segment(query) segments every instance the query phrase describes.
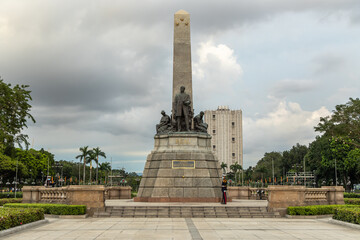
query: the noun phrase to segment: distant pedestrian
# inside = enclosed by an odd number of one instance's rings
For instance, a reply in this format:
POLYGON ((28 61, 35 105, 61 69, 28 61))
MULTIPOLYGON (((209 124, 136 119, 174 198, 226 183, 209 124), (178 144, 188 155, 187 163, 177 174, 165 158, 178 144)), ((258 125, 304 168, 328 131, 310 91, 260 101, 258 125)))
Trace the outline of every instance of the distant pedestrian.
POLYGON ((227 198, 226 194, 227 190, 227 181, 224 175, 222 183, 222 195, 223 193, 221 204, 226 204, 227 202, 227 198))

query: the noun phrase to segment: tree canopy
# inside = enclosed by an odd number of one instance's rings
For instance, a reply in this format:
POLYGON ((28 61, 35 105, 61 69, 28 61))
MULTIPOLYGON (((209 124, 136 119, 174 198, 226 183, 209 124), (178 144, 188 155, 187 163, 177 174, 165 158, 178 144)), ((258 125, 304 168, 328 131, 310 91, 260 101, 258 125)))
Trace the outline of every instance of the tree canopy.
POLYGON ((342 137, 344 141, 359 148, 360 146, 360 99, 358 98, 354 99, 350 98, 346 104, 341 104, 336 106, 331 116, 321 117, 320 119, 320 123, 315 127, 315 131, 322 133, 326 136, 331 137, 342 137))
POLYGON ((28 90, 29 85, 15 85, 13 88, 11 85, 6 83, 0 77, 0 143, 6 146, 13 145, 15 141, 19 143, 24 142, 28 146, 27 136, 20 133, 25 128, 27 128, 27 120, 29 119, 34 122, 36 121, 30 113, 31 107, 30 102, 32 99, 30 93, 32 92, 28 90))

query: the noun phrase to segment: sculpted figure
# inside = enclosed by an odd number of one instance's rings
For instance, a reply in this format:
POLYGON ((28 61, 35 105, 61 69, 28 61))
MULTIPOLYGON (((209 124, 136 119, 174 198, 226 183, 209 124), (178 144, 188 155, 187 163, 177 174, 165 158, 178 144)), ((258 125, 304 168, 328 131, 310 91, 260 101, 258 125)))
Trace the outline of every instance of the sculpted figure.
POLYGON ((171 120, 169 116, 167 115, 166 114, 164 110, 161 111, 162 116, 159 124, 156 125, 156 132, 159 133, 163 133, 168 131, 171 130, 171 120))
POLYGON ((191 111, 190 107, 191 101, 190 96, 186 93, 185 92, 185 87, 181 85, 180 89, 180 93, 175 96, 174 105, 174 114, 176 121, 177 127, 177 131, 182 131, 182 126, 185 121, 185 123, 186 131, 190 131, 189 113, 191 113, 191 111))
POLYGON ((204 112, 202 111, 201 110, 200 114, 196 115, 194 118, 194 127, 195 131, 203 132, 207 133, 208 124, 203 122, 203 120, 204 112))

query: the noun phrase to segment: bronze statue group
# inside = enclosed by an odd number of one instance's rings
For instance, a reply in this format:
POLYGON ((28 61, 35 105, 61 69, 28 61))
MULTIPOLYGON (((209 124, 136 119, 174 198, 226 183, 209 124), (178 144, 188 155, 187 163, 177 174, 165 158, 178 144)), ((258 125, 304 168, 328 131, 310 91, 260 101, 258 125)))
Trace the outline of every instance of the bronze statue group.
POLYGON ((165 134, 171 132, 188 132, 190 131, 207 133, 207 129, 208 125, 203 121, 204 112, 202 111, 197 115, 193 119, 193 112, 191 108, 191 99, 189 94, 185 93, 185 87, 181 85, 180 92, 175 97, 173 104, 173 110, 172 117, 168 116, 165 111, 161 111, 162 116, 159 124, 156 125, 156 130, 157 134, 165 134), (192 120, 194 122, 194 126, 191 130, 192 120))

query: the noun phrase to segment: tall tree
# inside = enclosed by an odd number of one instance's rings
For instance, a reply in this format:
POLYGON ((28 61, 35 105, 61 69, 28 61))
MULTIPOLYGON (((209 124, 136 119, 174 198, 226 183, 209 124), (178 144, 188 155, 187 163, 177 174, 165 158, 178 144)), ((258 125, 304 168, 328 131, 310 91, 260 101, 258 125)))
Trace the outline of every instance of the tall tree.
POLYGON ((80 161, 83 160, 83 182, 85 185, 86 178, 85 180, 86 171, 85 173, 86 169, 86 160, 90 153, 92 151, 88 149, 88 146, 83 146, 85 147, 80 147, 79 149, 81 153, 80 155, 76 156, 76 159, 80 158, 80 161))
POLYGON ((95 161, 96 161, 96 156, 94 152, 95 151, 90 150, 86 163, 90 164, 90 177, 89 182, 91 185, 92 181, 92 162, 95 161))
POLYGON ((315 127, 315 131, 322 133, 326 136, 331 137, 337 137, 341 136, 346 142, 360 149, 360 99, 358 98, 354 99, 350 98, 346 104, 341 104, 336 106, 331 116, 323 117, 320 118, 320 123, 315 127))
POLYGON ((315 127, 315 131, 323 133, 322 137, 327 139, 330 143, 330 150, 331 154, 322 155, 322 159, 321 163, 324 167, 331 168, 335 168, 335 160, 336 162, 336 171, 334 175, 340 174, 343 184, 348 191, 350 186, 348 183, 354 183, 358 178, 356 174, 356 169, 359 161, 358 154, 360 147, 360 98, 355 98, 357 99, 350 98, 346 104, 337 105, 331 116, 324 117, 320 118, 320 123, 315 127))
POLYGON ((28 90, 27 91, 28 85, 16 85, 12 88, 10 84, 3 83, 3 79, 0 78, 0 144, 4 144, 6 148, 7 147, 13 147, 15 140, 24 141, 28 146, 27 135, 20 135, 22 130, 27 127, 27 120, 29 119, 35 123, 35 120, 31 114, 30 115, 31 106, 29 103, 32 99, 30 93, 32 92, 28 90))
POLYGON ((99 160, 99 156, 106 158, 106 154, 102 151, 101 151, 99 147, 95 147, 97 148, 93 148, 93 151, 96 157, 96 162, 97 166, 96 171, 96 184, 98 184, 98 172, 99 160))

